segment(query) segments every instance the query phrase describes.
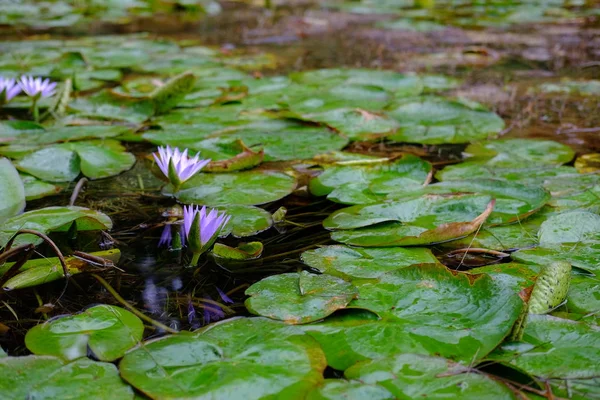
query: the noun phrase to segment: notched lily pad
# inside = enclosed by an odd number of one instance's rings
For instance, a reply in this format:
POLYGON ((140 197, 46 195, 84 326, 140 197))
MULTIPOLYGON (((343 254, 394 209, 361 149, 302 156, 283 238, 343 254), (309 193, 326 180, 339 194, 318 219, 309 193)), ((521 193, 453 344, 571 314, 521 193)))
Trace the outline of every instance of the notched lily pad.
POLYGON ((304 271, 300 273, 289 273, 272 276, 259 281, 248 288, 245 293, 251 297, 244 302, 249 311, 253 313, 293 324, 307 323, 321 319, 346 306, 357 294, 356 288, 351 284, 341 279, 327 275, 316 275, 304 271))
POLYGON ((36 326, 29 330, 25 337, 25 344, 29 350, 38 355, 53 355, 67 360, 71 360, 87 356, 90 350, 95 357, 103 361, 113 361, 123 356, 127 350, 133 347, 141 341, 144 329, 142 321, 132 313, 119 307, 104 305, 99 305, 90 308, 79 314, 71 316, 57 318, 36 326))

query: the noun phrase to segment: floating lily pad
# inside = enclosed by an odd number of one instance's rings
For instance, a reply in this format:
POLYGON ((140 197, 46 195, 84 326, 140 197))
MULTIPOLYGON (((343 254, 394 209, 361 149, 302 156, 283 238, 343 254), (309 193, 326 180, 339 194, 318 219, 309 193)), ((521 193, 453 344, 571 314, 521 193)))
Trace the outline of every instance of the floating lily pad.
POLYGON ((307 323, 321 319, 346 306, 357 294, 355 287, 344 280, 328 275, 315 275, 304 271, 300 273, 289 273, 271 276, 254 284, 247 289, 245 294, 251 296, 244 302, 249 311, 255 314, 284 321, 293 324, 307 323))
POLYGON ((529 315, 522 342, 516 343, 506 343, 489 355, 490 359, 508 363, 530 374, 543 378, 559 378, 564 379, 593 378, 598 376, 600 372, 600 328, 580 322, 576 322, 545 315, 529 315))
POLYGON ((30 175, 20 174, 21 179, 23 183, 25 194, 27 200, 33 200, 57 194, 62 191, 62 187, 51 183, 40 180, 30 175))
POLYGON ((466 143, 476 140, 481 140, 498 133, 504 128, 504 121, 495 113, 461 102, 453 101, 435 97, 425 97, 414 99, 405 99, 390 107, 387 113, 399 121, 401 126, 396 134, 391 135, 388 139, 400 142, 419 143, 425 144, 466 143))
POLYGON ((416 189, 409 187, 398 188, 387 195, 387 199, 394 200, 419 193, 430 194, 467 193, 487 194, 495 199, 494 210, 485 223, 494 225, 511 223, 523 220, 528 216, 542 208, 550 198, 550 194, 540 186, 522 184, 491 179, 471 179, 467 180, 441 182, 416 189))
POLYGON ((228 224, 222 229, 221 234, 226 236, 230 233, 236 237, 246 237, 255 235, 268 229, 273 225, 272 215, 267 211, 257 207, 238 205, 231 205, 226 207, 218 207, 218 209, 227 213, 231 218, 228 224))
POLYGON ((296 180, 292 177, 281 172, 257 170, 255 171, 245 171, 234 173, 199 173, 183 184, 181 190, 175 194, 178 200, 187 204, 226 205, 258 205, 278 200, 290 194, 296 188, 296 180))
POLYGON ((44 149, 38 150, 18 161, 16 165, 20 170, 43 180, 53 182, 69 182, 75 179, 80 174, 79 163, 79 159, 77 154, 67 149, 58 147, 50 147, 44 149))
POLYGON ((501 139, 487 142, 472 144, 465 149, 465 153, 471 156, 470 161, 484 162, 487 165, 497 167, 511 167, 516 168, 530 167, 533 165, 559 165, 564 164, 572 160, 574 156, 574 152, 569 146, 556 142, 547 140, 527 139, 501 139))
POLYGON ((396 399, 388 390, 381 386, 374 384, 368 384, 358 381, 350 381, 338 379, 328 379, 320 386, 309 392, 306 398, 308 400, 336 400, 340 399, 355 400, 369 399, 372 400, 391 400, 396 399))
POLYGON ((25 192, 23 184, 16 169, 8 159, 4 158, 0 158, 0 223, 11 217, 19 214, 25 207, 25 192))
POLYGON ((567 308, 573 312, 586 315, 589 314, 593 314, 600 310, 600 280, 595 277, 574 276, 572 277, 567 298, 567 308))
POLYGON ((538 234, 539 240, 541 244, 546 244, 575 243, 600 238, 600 215, 585 211, 572 211, 551 216, 541 225, 538 234))
POLYGON ((442 242, 466 236, 478 229, 485 221, 492 211, 494 203, 490 196, 484 195, 424 195, 401 200, 354 206, 336 211, 323 221, 324 228, 335 230, 332 234, 333 239, 347 244, 370 247, 383 247, 428 244, 442 242))
POLYGON ((135 123, 141 123, 145 121, 154 114, 154 105, 152 101, 147 99, 129 99, 122 97, 117 97, 112 95, 107 92, 101 92, 89 97, 80 97, 69 103, 69 109, 78 113, 78 116, 88 117, 102 120, 115 121, 125 121, 135 123))
POLYGON ((579 242, 572 243, 548 245, 532 248, 524 248, 512 254, 511 258, 517 261, 529 264, 542 265, 540 266, 548 265, 553 261, 567 261, 573 266, 596 274, 600 274, 600 242, 592 242, 586 243, 579 242))
POLYGON ((486 275, 471 276, 463 273, 452 272, 437 264, 405 267, 382 275, 376 280, 356 283, 360 296, 349 305, 366 309, 378 314, 379 318, 361 314, 351 314, 331 317, 322 322, 303 326, 304 330, 317 339, 325 352, 330 366, 343 370, 358 361, 379 358, 409 352, 430 355, 439 355, 469 363, 482 358, 499 344, 510 331, 524 304, 517 294, 520 288, 509 282, 493 279, 486 275))
POLYGON ((430 250, 425 248, 403 248, 399 247, 381 248, 356 248, 340 245, 332 245, 304 252, 301 256, 303 262, 323 273, 339 277, 348 280, 366 278, 377 278, 386 272, 410 266, 416 264, 434 263, 438 261, 430 250))
MULTIPOLYGON (((73 206, 65 207, 48 207, 36 210, 26 212, 22 214, 6 220, 0 230, 0 246, 4 246, 13 235, 20 229, 32 229, 44 233, 48 233, 52 231, 67 231, 73 222, 75 222, 79 231, 112 229, 112 221, 108 216, 100 212, 81 207, 73 206)), ((24 234, 18 236, 13 244, 17 245, 27 243, 39 243, 43 240, 30 234, 24 234)))
POLYGON ((231 399, 234 392, 234 398, 259 399, 271 396, 289 399, 303 399, 306 392, 323 381, 322 373, 326 365, 324 355, 316 342, 296 327, 263 318, 238 318, 211 325, 202 332, 193 334, 184 332, 144 343, 141 347, 126 354, 120 364, 120 371, 123 378, 142 392, 153 398, 196 398, 208 396, 213 399, 231 399))
POLYGON ((400 354, 393 357, 370 361, 360 362, 345 371, 345 376, 369 384, 384 387, 398 399, 404 398, 409 399, 425 398, 430 399, 445 399, 451 397, 455 398, 477 400, 486 398, 514 400, 515 396, 509 388, 501 383, 484 375, 470 370, 467 366, 437 357, 430 357, 413 354, 400 354))
POLYGON ((134 400, 134 390, 120 379, 118 370, 113 364, 93 361, 88 359, 82 359, 66 364, 61 359, 48 356, 26 356, 24 357, 8 357, 0 358, 0 374, 3 378, 0 382, 0 389, 4 398, 17 399, 76 399, 92 398, 102 400, 134 400))
POLYGON ((323 173, 310 181, 309 188, 312 194, 319 196, 327 195, 330 200, 346 204, 368 204, 383 199, 385 194, 413 187, 422 187, 430 177, 431 165, 427 162, 415 156, 407 155, 398 160, 391 162, 369 162, 346 165, 327 167, 323 173))
POLYGON ((25 344, 29 350, 38 355, 50 355, 60 357, 66 360, 72 360, 87 356, 90 351, 97 358, 103 361, 113 361, 123 356, 127 350, 133 347, 141 341, 144 329, 142 321, 132 313, 122 308, 108 305, 99 305, 90 308, 81 313, 52 320, 34 327, 28 331, 25 337, 25 344))

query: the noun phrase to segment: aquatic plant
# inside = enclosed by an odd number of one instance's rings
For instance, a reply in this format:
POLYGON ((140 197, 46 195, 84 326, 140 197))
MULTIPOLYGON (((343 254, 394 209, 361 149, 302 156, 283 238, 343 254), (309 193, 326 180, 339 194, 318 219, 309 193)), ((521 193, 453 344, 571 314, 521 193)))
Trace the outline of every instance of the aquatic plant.
POLYGON ((21 90, 32 99, 32 105, 31 109, 35 122, 39 121, 39 113, 37 101, 41 98, 50 97, 54 95, 57 82, 52 82, 47 78, 43 80, 41 77, 34 78, 30 76, 23 75, 18 82, 21 90))
POLYGON ((190 205, 184 207, 183 212, 184 218, 183 223, 188 247, 193 251, 193 257, 190 265, 193 266, 197 264, 199 257, 213 245, 221 230, 229 221, 231 217, 224 212, 219 213, 215 208, 207 212, 206 205, 201 208, 190 205))
POLYGON ((14 79, 10 78, 11 79, 0 76, 0 105, 6 104, 13 98, 21 92, 21 88, 14 79))
POLYGON ((177 192, 182 184, 206 166, 212 160, 208 159, 200 159, 199 153, 191 159, 188 155, 188 148, 182 152, 177 148, 171 148, 170 146, 162 147, 158 147, 158 153, 153 153, 154 158, 161 171, 169 180, 173 187, 173 191, 177 192))

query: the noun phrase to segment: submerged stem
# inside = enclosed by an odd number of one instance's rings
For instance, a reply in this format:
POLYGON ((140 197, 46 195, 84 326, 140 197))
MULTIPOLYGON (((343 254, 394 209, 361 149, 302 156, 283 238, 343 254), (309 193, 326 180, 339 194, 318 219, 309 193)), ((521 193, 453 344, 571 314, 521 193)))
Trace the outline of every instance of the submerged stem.
POLYGON ((202 253, 193 253, 192 259, 190 263, 190 267, 195 267, 198 263, 200 257, 202 253))

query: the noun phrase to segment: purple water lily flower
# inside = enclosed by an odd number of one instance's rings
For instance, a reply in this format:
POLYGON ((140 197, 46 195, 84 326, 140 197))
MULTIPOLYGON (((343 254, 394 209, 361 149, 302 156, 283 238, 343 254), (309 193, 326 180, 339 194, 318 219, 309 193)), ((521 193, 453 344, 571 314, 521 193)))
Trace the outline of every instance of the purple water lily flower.
POLYGON ((192 261, 192 265, 196 264, 200 255, 207 250, 214 242, 218 236, 221 230, 229 221, 231 217, 224 212, 219 213, 217 209, 212 209, 208 214, 205 205, 201 208, 190 205, 183 208, 184 223, 183 225, 188 245, 194 254, 192 261))
POLYGON ((0 103, 3 101, 1 96, 4 96, 4 103, 9 101, 21 92, 21 88, 15 79, 11 79, 0 77, 0 103))
POLYGON ((211 160, 209 159, 200 159, 199 153, 192 158, 188 156, 188 149, 186 149, 182 152, 177 148, 173 149, 169 146, 158 148, 158 153, 153 153, 154 158, 158 166, 163 173, 170 181, 177 192, 181 184, 190 178, 206 166, 211 160))
POLYGON ((158 243, 158 247, 167 246, 165 247, 170 247, 172 242, 172 235, 171 228, 170 224, 165 224, 160 239, 158 243))
POLYGON ((57 84, 56 82, 52 82, 47 78, 43 81, 41 77, 34 78, 31 76, 27 76, 23 75, 19 81, 19 85, 23 92, 29 96, 34 98, 45 97, 50 97, 55 93, 55 89, 57 84))

